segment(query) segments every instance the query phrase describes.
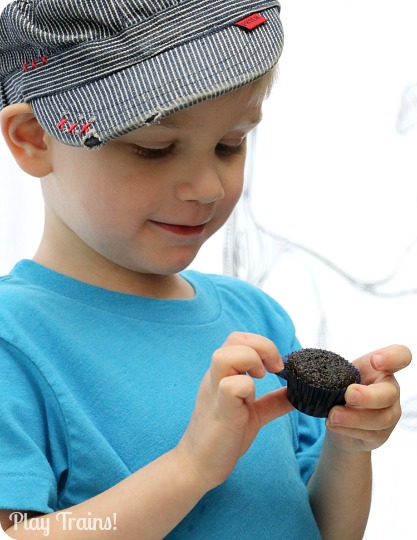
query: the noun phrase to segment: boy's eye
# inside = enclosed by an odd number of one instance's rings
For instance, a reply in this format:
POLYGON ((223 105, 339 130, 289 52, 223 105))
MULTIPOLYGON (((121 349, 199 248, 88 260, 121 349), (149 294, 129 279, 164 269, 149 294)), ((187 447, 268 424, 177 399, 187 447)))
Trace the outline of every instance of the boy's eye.
MULTIPOLYGON (((161 159, 170 155, 173 153, 175 145, 171 143, 169 146, 160 148, 152 148, 136 145, 134 145, 134 153, 141 158, 146 159, 161 159)), ((216 154, 222 157, 227 157, 240 154, 244 151, 245 145, 245 140, 237 145, 231 145, 223 143, 217 144, 216 149, 216 154)))
POLYGON ((147 159, 160 159, 165 157, 169 155, 173 152, 174 148, 173 144, 169 145, 169 146, 161 148, 151 148, 143 147, 138 145, 134 145, 134 150, 135 154, 142 158, 147 159))
POLYGON ((240 144, 236 145, 228 145, 223 143, 219 143, 216 147, 216 153, 221 156, 227 157, 229 156, 241 154, 244 150, 245 146, 245 141, 242 141, 240 144))

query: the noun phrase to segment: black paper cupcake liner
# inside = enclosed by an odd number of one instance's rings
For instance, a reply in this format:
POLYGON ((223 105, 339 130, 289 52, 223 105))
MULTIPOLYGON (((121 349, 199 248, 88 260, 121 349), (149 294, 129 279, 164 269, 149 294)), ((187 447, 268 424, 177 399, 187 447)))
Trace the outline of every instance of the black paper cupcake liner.
MULTIPOLYGON (((278 376, 287 380, 288 396, 289 401, 295 408, 304 413, 311 416, 322 418, 327 418, 331 408, 337 405, 345 405, 346 402, 344 398, 347 388, 331 390, 315 387, 296 376, 293 372, 286 368, 286 363, 284 360, 284 369, 276 374, 278 376)), ((361 378, 359 370, 352 364, 350 366, 354 372, 356 377, 356 383, 360 384, 361 378)))

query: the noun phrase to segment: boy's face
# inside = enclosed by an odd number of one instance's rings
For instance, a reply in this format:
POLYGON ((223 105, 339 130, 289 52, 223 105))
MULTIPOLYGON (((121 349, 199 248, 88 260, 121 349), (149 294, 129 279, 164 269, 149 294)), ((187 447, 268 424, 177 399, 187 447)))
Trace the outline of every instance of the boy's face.
POLYGON ((204 242, 226 222, 240 196, 243 182, 247 135, 260 120, 262 107, 249 99, 253 90, 250 86, 214 100, 207 101, 169 116, 160 124, 139 129, 108 144, 99 151, 71 148, 49 139, 52 173, 42 181, 46 207, 46 225, 42 253, 47 253, 47 257, 98 272, 113 271, 117 268, 119 277, 124 271, 157 276, 172 275, 188 266, 204 242))

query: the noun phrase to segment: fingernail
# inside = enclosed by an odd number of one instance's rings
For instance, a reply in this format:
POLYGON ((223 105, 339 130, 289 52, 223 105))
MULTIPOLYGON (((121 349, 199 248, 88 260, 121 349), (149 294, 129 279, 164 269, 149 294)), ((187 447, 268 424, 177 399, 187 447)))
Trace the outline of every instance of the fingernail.
POLYGON ((335 411, 331 413, 328 419, 329 423, 332 425, 338 424, 341 423, 342 419, 342 414, 339 412, 341 411, 335 411))
POLYGON ((349 405, 358 405, 360 404, 361 396, 360 392, 356 390, 350 390, 347 397, 348 397, 347 401, 349 405))
POLYGON ((374 354, 372 358, 373 360, 374 366, 379 369, 383 368, 384 364, 384 358, 382 354, 374 354))

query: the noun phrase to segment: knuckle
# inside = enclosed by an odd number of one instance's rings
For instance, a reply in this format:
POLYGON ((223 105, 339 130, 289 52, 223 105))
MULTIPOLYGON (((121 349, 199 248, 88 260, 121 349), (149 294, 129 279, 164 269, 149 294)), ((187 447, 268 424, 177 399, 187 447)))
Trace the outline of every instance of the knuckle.
POLYGON ((384 411, 383 419, 383 423, 386 428, 392 427, 395 426, 398 421, 400 417, 398 414, 398 409, 395 407, 390 407, 384 411))
POLYGON ((248 343, 249 338, 247 333, 239 331, 234 331, 228 336, 227 341, 228 344, 244 344, 248 343))
POLYGON ((220 380, 218 387, 219 392, 223 394, 234 395, 238 392, 242 392, 249 393, 255 389, 255 385, 253 380, 249 376, 243 375, 237 375, 232 377, 226 377, 220 380))
POLYGON ((230 390, 231 386, 229 377, 228 377, 221 379, 219 382, 218 389, 219 393, 228 393, 230 390))
POLYGON ((226 356, 225 350, 223 348, 219 348, 212 354, 211 365, 215 368, 220 366, 224 364, 226 356))
POLYGON ((393 394, 393 399, 395 402, 399 402, 400 400, 400 387, 397 383, 394 387, 393 394))
POLYGON ((218 361, 223 357, 223 353, 222 349, 216 349, 212 355, 212 363, 220 362, 218 361))

